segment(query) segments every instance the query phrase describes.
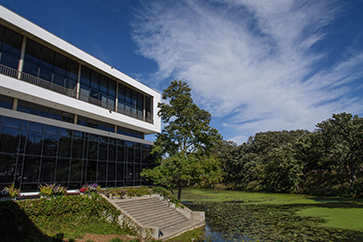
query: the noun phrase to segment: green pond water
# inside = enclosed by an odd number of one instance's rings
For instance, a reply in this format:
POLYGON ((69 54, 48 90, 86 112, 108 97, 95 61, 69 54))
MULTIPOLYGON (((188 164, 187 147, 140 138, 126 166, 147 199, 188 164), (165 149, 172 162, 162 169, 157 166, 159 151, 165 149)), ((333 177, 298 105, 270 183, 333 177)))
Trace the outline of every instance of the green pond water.
MULTIPOLYGON (((195 211, 206 211, 205 241, 219 241, 223 242, 232 241, 324 241, 363 242, 363 230, 344 229, 335 227, 327 227, 327 219, 323 217, 313 216, 302 216, 301 211, 305 209, 324 208, 363 208, 361 203, 347 202, 339 203, 336 202, 332 203, 304 204, 286 204, 282 205, 270 204, 249 204, 241 202, 209 202, 202 201, 198 202, 183 202, 186 206, 195 211)), ((363 222, 363 216, 361 221, 363 222)))

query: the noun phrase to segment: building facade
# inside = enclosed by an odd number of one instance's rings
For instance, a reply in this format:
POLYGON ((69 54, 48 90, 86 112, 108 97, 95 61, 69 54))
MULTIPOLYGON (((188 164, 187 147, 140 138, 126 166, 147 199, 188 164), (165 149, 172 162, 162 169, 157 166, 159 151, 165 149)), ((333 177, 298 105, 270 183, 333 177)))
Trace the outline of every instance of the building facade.
POLYGON ((145 135, 159 133, 161 128, 161 122, 157 114, 157 104, 160 100, 160 93, 146 86, 43 29, 0 5, 0 185, 4 187, 13 183, 24 192, 38 190, 39 184, 59 183, 70 189, 77 189, 87 183, 96 183, 104 187, 135 186, 147 184, 140 175, 141 169, 154 167, 154 158, 150 154, 152 143, 144 139, 145 135))

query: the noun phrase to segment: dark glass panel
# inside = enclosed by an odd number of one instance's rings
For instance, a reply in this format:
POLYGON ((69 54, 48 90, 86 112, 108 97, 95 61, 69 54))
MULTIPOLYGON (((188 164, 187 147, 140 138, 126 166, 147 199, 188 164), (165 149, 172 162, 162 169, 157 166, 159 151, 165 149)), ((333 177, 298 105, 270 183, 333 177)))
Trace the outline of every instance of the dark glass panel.
POLYGON ((63 112, 62 115, 62 121, 68 122, 70 123, 74 123, 74 114, 69 113, 65 112, 63 112))
MULTIPOLYGON (((77 158, 83 158, 83 150, 84 152, 83 143, 83 137, 77 137, 75 134, 75 137, 73 139, 72 156, 72 157, 77 158)), ((76 132, 79 133, 81 132, 76 132)))
POLYGON ((12 109, 13 103, 13 98, 6 96, 0 95, 0 107, 6 108, 8 109, 12 109))
POLYGON ((94 72, 92 72, 91 77, 91 87, 98 91, 99 91, 100 87, 99 81, 100 77, 100 75, 98 73, 94 72))
POLYGON ((124 102, 125 98, 125 86, 121 84, 118 84, 119 88, 118 93, 118 98, 119 100, 123 100, 124 102))
POLYGON ((117 126, 117 133, 120 134, 124 134, 124 128, 117 126))
POLYGON ((78 116, 77 121, 77 123, 78 125, 87 126, 88 122, 87 118, 80 116, 78 116))
POLYGON ((102 181, 106 180, 106 167, 107 163, 105 162, 98 162, 98 170, 97 181, 102 181))
POLYGON ((58 137, 57 135, 49 134, 45 133, 44 136, 43 153, 44 156, 55 156, 57 155, 58 141, 58 137))
POLYGON ((116 177, 117 180, 123 180, 124 178, 125 167, 125 163, 121 163, 117 162, 117 166, 116 177))
POLYGON ((116 167, 116 163, 114 162, 108 162, 107 178, 107 180, 112 181, 110 180, 115 180, 116 167))
POLYGON ((51 50, 46 47, 43 46, 42 48, 41 57, 41 63, 40 61, 41 66, 46 67, 48 69, 53 70, 53 66, 54 60, 55 52, 51 50))
POLYGON ((101 75, 100 82, 100 91, 107 93, 108 91, 108 79, 106 77, 102 76, 101 75))
POLYGON ((97 157, 98 143, 98 142, 93 141, 89 141, 88 144, 88 159, 95 159, 96 161, 97 157))
POLYGON ((37 64, 38 66, 40 59, 41 45, 29 39, 27 39, 26 48, 25 60, 30 61, 37 64))
POLYGON ((134 175, 134 164, 130 163, 127 163, 126 166, 127 170, 126 171, 126 180, 134 180, 135 176, 134 175))
POLYGON ((109 95, 108 98, 108 102, 107 100, 108 105, 108 109, 114 110, 115 103, 116 99, 115 101, 115 96, 109 95))
POLYGON ((125 110, 131 112, 132 106, 130 102, 125 102, 125 110))
POLYGON ((117 161, 123 161, 121 162, 125 161, 125 146, 121 145, 118 145, 117 148, 117 161))
POLYGON ((109 147, 108 160, 111 161, 115 161, 116 159, 116 145, 110 144, 109 143, 109 147))
MULTIPOLYGON (((87 119, 88 121, 87 126, 89 127, 98 129, 98 122, 95 120, 91 119, 87 119)), ((91 137, 95 137, 95 135, 91 135, 91 137)))
POLYGON ((65 77, 62 75, 55 73, 54 74, 53 79, 53 83, 60 86, 64 87, 65 85, 65 77))
POLYGON ((97 124, 97 129, 104 130, 106 130, 106 123, 104 122, 98 121, 97 124))
POLYGON ((33 76, 38 77, 39 67, 39 66, 30 62, 26 61, 24 61, 23 70, 23 72, 33 76))
POLYGON ((60 74, 64 77, 66 72, 67 64, 67 58, 62 55, 58 53, 55 54, 54 67, 54 71, 60 74))
POLYGON ((56 158, 43 158, 42 161, 41 169, 41 173, 40 182, 43 183, 52 183, 54 182, 55 168, 56 162, 56 158))
POLYGON ((19 57, 22 44, 22 35, 19 34, 11 30, 6 28, 4 33, 3 40, 3 50, 19 57))
POLYGON ((53 72, 50 70, 46 68, 42 67, 40 67, 40 71, 39 78, 40 78, 49 82, 53 81, 52 80, 52 76, 53 72))
POLYGON ((34 107, 34 114, 38 116, 47 117, 48 117, 48 112, 49 112, 48 108, 40 105, 35 104, 34 107))
MULTIPOLYGON (((81 84, 86 84, 84 85, 90 86, 91 74, 91 70, 83 66, 82 65, 81 72, 81 84)), ((87 90, 89 89, 88 87, 87 90)), ((81 86, 82 88, 82 85, 81 86)))
POLYGON ((141 161, 141 150, 139 149, 135 149, 135 163, 140 163, 141 161))
POLYGON ((99 95, 100 95, 98 90, 93 88, 91 88, 90 91, 90 97, 94 98, 95 99, 99 100, 99 95))
POLYGON ((4 155, 0 154, 0 183, 13 183, 15 178, 16 164, 16 155, 4 155))
POLYGON ((122 181, 117 181, 116 183, 116 187, 123 187, 124 186, 124 182, 122 181))
POLYGON ((125 98, 126 96, 125 100, 126 102, 131 103, 132 101, 132 93, 131 89, 127 88, 125 90, 125 98))
POLYGON ((39 184, 23 184, 25 183, 21 184, 21 191, 24 192, 34 192, 39 190, 38 185, 39 184))
POLYGON ((69 170, 69 164, 70 160, 68 159, 58 159, 56 173, 56 181, 57 183, 62 182, 68 182, 69 170))
POLYGON ((135 175, 135 179, 139 180, 140 179, 141 165, 142 164, 137 164, 133 165, 135 166, 135 171, 134 169, 135 175))
POLYGON ((102 107, 107 108, 107 100, 108 102, 107 97, 107 93, 101 92, 98 94, 100 95, 100 99, 102 102, 102 107))
POLYGON ((23 177, 22 181, 27 183, 30 182, 39 182, 38 178, 39 174, 40 162, 40 157, 36 156, 27 156, 25 157, 23 173, 23 177))
POLYGON ((31 130, 36 131, 43 132, 44 126, 44 124, 37 123, 33 122, 29 122, 28 129, 31 130))
POLYGON ((78 74, 79 64, 76 62, 68 59, 67 67, 67 71, 66 76, 71 79, 76 80, 78 79, 78 74))
POLYGON ((117 187, 115 185, 115 181, 109 181, 106 183, 106 187, 117 187))
POLYGON ((99 160, 107 160, 107 143, 100 143, 99 146, 99 160))
POLYGON ((60 136, 59 141, 59 149, 58 156, 63 157, 70 157, 71 150, 71 146, 72 138, 69 136, 60 136))
POLYGON ((5 28, 4 26, 0 25, 0 51, 2 48, 2 42, 4 34, 5 28))
POLYGON ((85 85, 86 84, 81 83, 80 87, 80 91, 81 95, 80 99, 87 101, 89 100, 87 99, 84 98, 89 96, 89 90, 90 90, 89 86, 85 85))
POLYGON ((81 181, 82 162, 81 160, 72 160, 71 163, 71 167, 70 180, 73 181, 81 181))
POLYGON ((3 126, 1 130, 0 143, 0 152, 11 153, 17 153, 19 144, 20 133, 20 129, 12 128, 3 126))
POLYGON ((97 161, 92 161, 88 160, 87 165, 86 181, 89 182, 96 182, 96 177, 97 165, 97 161))
POLYGON ((33 114, 34 112, 34 107, 35 105, 31 103, 21 100, 18 100, 17 112, 18 111, 26 113, 33 114))
POLYGON ((62 120, 62 113, 61 111, 50 108, 49 111, 49 118, 57 120, 62 120))
POLYGON ((108 85, 108 94, 113 95, 111 96, 116 96, 116 82, 112 80, 109 80, 108 85))
POLYGON ((0 63, 2 64, 9 67, 14 69, 18 69, 19 59, 19 57, 17 57, 11 54, 9 54, 5 52, 0 53, 0 58, 1 56, 0 63))
POLYGON ((39 155, 41 154, 42 145, 43 135, 42 133, 33 131, 28 131, 26 147, 26 154, 39 155))
MULTIPOLYGON (((124 131, 124 135, 131 136, 131 131, 130 130, 125 128, 124 131)), ((131 141, 131 143, 132 143, 132 142, 131 141)))
POLYGON ((86 137, 87 136, 89 140, 96 141, 100 140, 99 139, 99 136, 94 134, 86 133, 86 137))
POLYGON ((59 131, 59 128, 55 126, 47 125, 45 125, 45 132, 48 133, 52 134, 57 135, 59 131))
POLYGON ((76 91, 77 81, 72 79, 67 78, 66 81, 66 88, 71 89, 75 91, 76 91))
POLYGON ((72 190, 80 189, 82 186, 82 184, 80 183, 70 183, 69 186, 70 187, 67 189, 72 190))

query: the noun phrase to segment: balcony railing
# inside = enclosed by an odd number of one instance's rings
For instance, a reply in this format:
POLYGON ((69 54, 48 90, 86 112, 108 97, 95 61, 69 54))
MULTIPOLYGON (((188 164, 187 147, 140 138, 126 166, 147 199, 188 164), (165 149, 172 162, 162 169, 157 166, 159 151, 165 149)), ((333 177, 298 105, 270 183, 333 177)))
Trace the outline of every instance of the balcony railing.
POLYGON ((17 70, 4 65, 0 64, 0 73, 11 77, 16 78, 21 80, 38 86, 70 97, 78 99, 92 104, 105 108, 109 110, 118 112, 127 116, 135 118, 153 124, 153 119, 149 117, 145 117, 136 113, 126 110, 122 108, 116 108, 116 106, 102 101, 80 93, 77 93, 76 90, 70 89, 50 82, 42 79, 17 70))

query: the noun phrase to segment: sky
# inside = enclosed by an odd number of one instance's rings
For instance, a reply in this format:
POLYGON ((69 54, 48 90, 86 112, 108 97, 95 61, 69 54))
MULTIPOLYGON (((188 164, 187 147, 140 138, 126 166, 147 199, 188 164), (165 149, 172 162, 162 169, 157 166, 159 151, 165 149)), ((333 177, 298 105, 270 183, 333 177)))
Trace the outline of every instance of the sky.
MULTIPOLYGON (((186 82, 192 89, 192 98, 198 106, 212 114, 211 126, 217 128, 225 140, 230 140, 240 144, 247 141, 248 137, 259 132, 304 129, 313 131, 318 123, 331 118, 332 114, 346 112, 363 117, 363 0, 295 0, 110 0, 31 0, 0 0, 0 4, 124 73, 162 93, 174 79, 186 82)), ((154 140, 156 136, 148 136, 147 140, 154 140)))

